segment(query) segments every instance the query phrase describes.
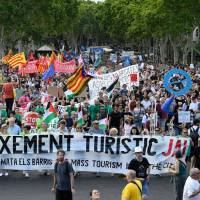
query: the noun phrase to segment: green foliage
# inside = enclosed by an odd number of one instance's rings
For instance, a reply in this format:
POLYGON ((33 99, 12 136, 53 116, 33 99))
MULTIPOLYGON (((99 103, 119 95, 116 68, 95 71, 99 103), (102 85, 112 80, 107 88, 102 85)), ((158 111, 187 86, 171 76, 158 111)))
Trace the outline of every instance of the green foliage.
POLYGON ((105 41, 121 43, 134 40, 140 40, 144 38, 162 38, 168 35, 170 35, 175 38, 179 38, 184 34, 190 34, 195 27, 199 25, 200 11, 200 0, 105 0, 104 2, 96 3, 94 1, 80 0, 10 0, 6 1, 0 1, 0 27, 4 29, 5 41, 15 43, 19 39, 27 43, 31 37, 35 42, 39 42, 46 38, 65 39, 70 40, 71 37, 76 37, 75 40, 82 37, 95 39, 99 42, 107 42, 105 41))

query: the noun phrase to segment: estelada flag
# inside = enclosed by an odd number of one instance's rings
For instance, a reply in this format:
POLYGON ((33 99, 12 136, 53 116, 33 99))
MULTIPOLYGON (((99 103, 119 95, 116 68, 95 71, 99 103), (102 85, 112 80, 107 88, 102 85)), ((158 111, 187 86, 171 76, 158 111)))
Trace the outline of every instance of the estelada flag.
POLYGON ((16 54, 9 59, 8 62, 9 66, 12 68, 20 67, 25 65, 27 63, 24 52, 23 52, 16 54))

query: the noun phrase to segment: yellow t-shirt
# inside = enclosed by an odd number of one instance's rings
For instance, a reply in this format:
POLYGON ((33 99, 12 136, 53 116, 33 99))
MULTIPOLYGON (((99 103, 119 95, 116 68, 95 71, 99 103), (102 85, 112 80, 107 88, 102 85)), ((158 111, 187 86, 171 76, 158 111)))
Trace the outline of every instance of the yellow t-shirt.
POLYGON ((125 187, 122 192, 122 196, 121 200, 124 200, 125 198, 125 197, 129 199, 127 200, 142 200, 141 194, 137 186, 138 185, 142 191, 142 185, 140 181, 136 180, 135 182, 138 184, 136 185, 133 183, 128 183, 125 187))

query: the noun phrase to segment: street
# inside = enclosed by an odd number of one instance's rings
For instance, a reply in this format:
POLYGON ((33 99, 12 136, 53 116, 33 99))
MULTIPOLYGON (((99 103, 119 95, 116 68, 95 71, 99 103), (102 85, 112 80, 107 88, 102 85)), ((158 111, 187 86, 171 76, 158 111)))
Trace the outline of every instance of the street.
MULTIPOLYGON (((27 179, 22 176, 19 172, 13 172, 7 177, 0 177, 0 200, 14 200, 12 199, 19 200, 54 200, 54 194, 50 192, 52 184, 52 176, 42 176, 35 173, 31 175, 31 178, 27 179)), ((101 200, 120 200, 121 194, 122 189, 126 183, 125 180, 117 175, 116 176, 112 176, 108 174, 104 174, 100 177, 96 177, 95 174, 89 173, 82 173, 79 177, 75 179, 76 192, 74 196, 74 200, 89 200, 89 191, 94 188, 99 190, 101 195, 101 200)), ((150 185, 150 200, 173 200, 173 185, 168 177, 152 177, 150 185)))

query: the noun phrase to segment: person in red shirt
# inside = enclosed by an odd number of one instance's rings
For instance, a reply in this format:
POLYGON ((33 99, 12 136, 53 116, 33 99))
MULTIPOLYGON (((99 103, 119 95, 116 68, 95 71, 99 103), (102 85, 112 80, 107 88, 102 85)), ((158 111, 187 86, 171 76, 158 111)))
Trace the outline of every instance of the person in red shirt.
POLYGON ((10 117, 10 113, 12 110, 13 105, 14 101, 14 91, 13 93, 14 87, 12 82, 11 84, 11 79, 9 76, 7 79, 7 82, 3 84, 2 95, 3 93, 3 99, 4 99, 6 104, 6 108, 7 116, 10 117))

